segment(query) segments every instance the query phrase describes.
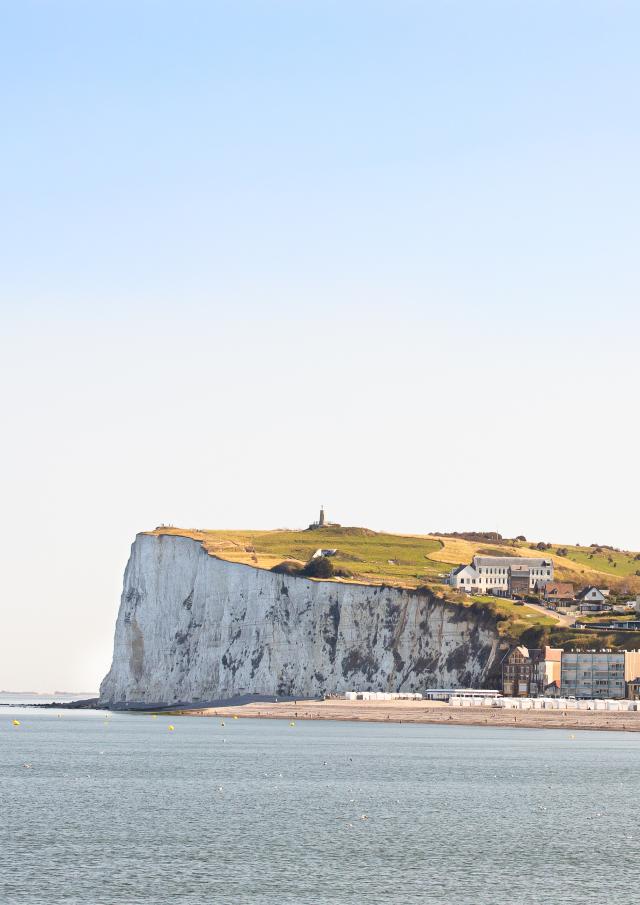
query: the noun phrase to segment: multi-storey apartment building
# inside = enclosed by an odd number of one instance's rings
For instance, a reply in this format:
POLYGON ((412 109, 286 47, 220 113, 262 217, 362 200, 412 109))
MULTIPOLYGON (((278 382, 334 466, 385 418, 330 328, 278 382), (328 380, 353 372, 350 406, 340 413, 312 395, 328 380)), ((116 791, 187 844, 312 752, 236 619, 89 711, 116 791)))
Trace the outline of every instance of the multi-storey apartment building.
POLYGON ((549 558, 498 556, 483 556, 475 555, 470 565, 462 565, 452 570, 449 576, 449 584, 455 588, 476 593, 507 595, 515 578, 519 591, 523 590, 523 579, 525 575, 529 590, 533 591, 539 583, 553 580, 553 561, 549 558))
POLYGON ((556 648, 530 649, 521 645, 511 649, 502 660, 502 687, 504 695, 512 697, 534 696, 551 694, 586 699, 620 699, 629 694, 640 694, 640 651, 593 650, 589 651, 566 651, 556 648))
POLYGON ((592 651, 563 651, 561 665, 561 695, 590 699, 624 698, 626 694, 626 683, 640 676, 640 651, 629 651, 596 650, 592 651))

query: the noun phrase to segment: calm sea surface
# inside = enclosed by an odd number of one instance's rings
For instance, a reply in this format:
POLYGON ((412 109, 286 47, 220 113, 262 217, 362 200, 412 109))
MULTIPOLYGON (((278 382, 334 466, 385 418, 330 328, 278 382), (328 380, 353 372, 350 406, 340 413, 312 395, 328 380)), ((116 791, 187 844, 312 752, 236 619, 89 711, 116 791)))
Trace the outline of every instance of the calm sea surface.
POLYGON ((251 905, 361 905, 365 903, 450 903, 460 905, 611 903, 639 901, 637 851, 640 834, 640 736, 633 734, 504 729, 314 722, 231 720, 165 717, 25 709, 0 707, 0 901, 5 905, 81 905, 247 903, 251 905))

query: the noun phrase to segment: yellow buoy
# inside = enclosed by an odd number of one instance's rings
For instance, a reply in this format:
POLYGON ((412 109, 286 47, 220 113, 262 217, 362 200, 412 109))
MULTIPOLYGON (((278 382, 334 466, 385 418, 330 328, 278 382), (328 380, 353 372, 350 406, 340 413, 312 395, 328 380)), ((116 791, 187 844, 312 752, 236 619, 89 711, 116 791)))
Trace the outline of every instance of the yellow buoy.
POLYGON ((12 722, 13 726, 20 726, 21 724, 19 720, 13 719, 12 722))
POLYGON ((295 727, 295 725, 296 725, 294 721, 291 721, 289 724, 290 727, 295 727))
POLYGON ((168 728, 169 731, 174 731, 174 727, 175 728, 173 725, 169 725, 168 728))
POLYGON ((238 718, 237 714, 236 716, 235 714, 233 717, 234 720, 237 720, 238 718))

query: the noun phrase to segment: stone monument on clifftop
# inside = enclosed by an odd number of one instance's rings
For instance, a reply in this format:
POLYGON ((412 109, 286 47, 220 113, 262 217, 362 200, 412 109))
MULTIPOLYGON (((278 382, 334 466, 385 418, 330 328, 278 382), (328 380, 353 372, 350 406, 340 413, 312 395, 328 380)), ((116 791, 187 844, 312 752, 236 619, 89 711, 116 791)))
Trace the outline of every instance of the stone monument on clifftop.
POLYGON ((319 519, 309 525, 308 530, 316 530, 320 528, 327 527, 340 527, 339 523, 327 522, 325 516, 324 508, 325 507, 321 506, 319 517, 319 519))

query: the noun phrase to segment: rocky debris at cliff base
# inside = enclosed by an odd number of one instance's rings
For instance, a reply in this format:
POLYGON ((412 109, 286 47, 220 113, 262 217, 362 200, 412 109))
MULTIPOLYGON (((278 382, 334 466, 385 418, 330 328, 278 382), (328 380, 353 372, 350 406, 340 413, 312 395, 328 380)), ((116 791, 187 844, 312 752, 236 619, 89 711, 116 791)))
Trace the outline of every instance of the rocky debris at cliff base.
POLYGON ((168 715, 178 713, 199 711, 216 707, 239 707, 250 703, 263 704, 269 704, 281 702, 294 704, 313 703, 323 700, 323 697, 316 696, 312 697, 293 696, 287 697, 278 697, 274 695, 247 694, 205 701, 200 700, 190 701, 177 701, 169 704, 163 703, 154 704, 138 703, 104 704, 96 709, 115 710, 124 712, 162 714, 168 715))
MULTIPOLYGON (((44 709, 70 709, 74 710, 85 709, 105 709, 98 706, 99 699, 95 697, 96 698, 84 699, 68 702, 60 702, 40 703, 30 704, 27 706, 44 709)), ((11 704, 8 706, 25 706, 11 704)))

